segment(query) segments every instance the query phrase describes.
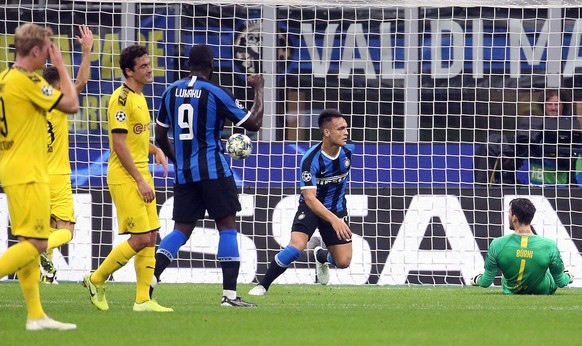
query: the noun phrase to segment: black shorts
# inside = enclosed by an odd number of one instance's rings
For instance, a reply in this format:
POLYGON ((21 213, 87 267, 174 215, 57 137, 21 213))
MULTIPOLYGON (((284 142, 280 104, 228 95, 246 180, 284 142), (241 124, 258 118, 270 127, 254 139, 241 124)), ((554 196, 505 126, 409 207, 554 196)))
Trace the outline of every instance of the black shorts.
POLYGON ((232 215, 241 210, 241 205, 238 198, 238 190, 233 176, 229 177, 209 180, 185 184, 178 184, 174 185, 174 194, 173 221, 180 223, 194 223, 198 220, 203 218, 207 210, 210 218, 216 220, 232 215))
MULTIPOLYGON (((292 231, 301 232, 307 234, 310 239, 317 228, 319 231, 324 243, 328 246, 351 243, 351 240, 343 240, 338 238, 336 233, 331 224, 317 215, 305 204, 300 204, 294 219, 292 227, 292 231)), ((345 222, 349 227, 349 222, 346 210, 334 214, 345 222)))

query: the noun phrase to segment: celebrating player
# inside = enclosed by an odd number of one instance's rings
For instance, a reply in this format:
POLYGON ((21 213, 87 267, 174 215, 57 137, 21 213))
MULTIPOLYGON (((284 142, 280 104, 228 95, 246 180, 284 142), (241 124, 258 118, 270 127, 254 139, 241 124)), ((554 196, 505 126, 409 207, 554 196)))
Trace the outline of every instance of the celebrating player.
POLYGON ((509 221, 510 229, 516 233, 496 238, 491 243, 487 255, 484 274, 479 274, 472 278, 471 284, 475 286, 487 287, 491 285, 498 270, 502 270, 502 286, 504 294, 553 294, 559 286, 561 288, 573 282, 573 276, 569 271, 565 271, 559 251, 555 242, 534 234, 530 224, 536 210, 532 202, 525 198, 516 198, 510 202, 509 211, 509 221))
POLYGON ((176 228, 162 240, 156 254, 155 276, 157 281, 152 282, 151 294, 164 270, 178 254, 179 249, 190 237, 197 221, 205 216, 205 210, 215 222, 219 232, 218 257, 223 273, 223 294, 221 306, 252 307, 257 305, 242 300, 237 294, 236 289, 240 265, 240 257, 238 248, 236 222, 236 212, 241 210, 236 183, 223 151, 221 140, 221 135, 226 119, 251 131, 258 131, 262 125, 263 113, 263 92, 264 80, 261 75, 249 75, 248 82, 254 90, 254 103, 250 111, 246 110, 233 95, 210 81, 214 66, 213 51, 207 45, 196 45, 191 48, 189 56, 190 77, 174 82, 163 94, 155 128, 156 142, 174 163, 176 168, 173 217, 176 228), (173 148, 167 137, 170 128, 174 139, 173 148))
MULTIPOLYGON (((46 252, 41 253, 41 264, 43 271, 41 282, 56 284, 56 270, 52 262, 53 250, 72 241, 75 221, 72 192, 70 176, 71 172, 69 153, 68 126, 67 114, 55 109, 47 114, 49 141, 48 147, 49 173, 49 183, 51 195, 51 217, 50 224, 52 232, 48 239, 48 246, 46 252)), ((82 58, 74 85, 77 93, 80 93, 88 82, 90 75, 90 67, 93 38, 91 30, 85 25, 80 25, 81 36, 76 36, 77 41, 82 45, 82 58)), ((52 65, 43 70, 43 77, 55 89, 60 90, 61 83, 57 69, 52 65)))
POLYGON ((155 245, 160 225, 157 212, 153 180, 148 167, 148 155, 154 153, 157 165, 163 164, 165 177, 167 173, 167 161, 164 153, 150 142, 150 115, 145 97, 142 92, 144 85, 152 81, 152 69, 146 47, 134 45, 123 49, 120 56, 120 66, 126 79, 124 84, 113 92, 108 109, 108 124, 111 153, 108 164, 107 181, 112 198, 117 210, 120 234, 130 234, 129 239, 114 248, 95 272, 86 275, 83 283, 90 293, 91 302, 100 310, 109 310, 105 294, 105 282, 111 274, 126 264, 133 256, 137 280, 136 300, 132 311, 170 312, 174 309, 164 307, 150 299, 149 287, 152 280, 155 263, 155 245))
POLYGON ((347 122, 339 111, 332 109, 321 111, 318 120, 318 124, 323 137, 322 142, 313 146, 304 154, 300 165, 301 171, 300 180, 301 194, 298 208, 293 223, 290 243, 275 256, 261 282, 249 291, 250 295, 261 296, 265 294, 274 280, 282 274, 292 262, 299 258, 317 227, 326 246, 328 250, 324 250, 320 247, 316 247, 314 251, 317 267, 317 276, 320 283, 326 285, 329 281, 329 265, 332 264, 339 268, 346 268, 350 265, 352 254, 351 231, 349 227, 345 195, 348 174, 351 167, 352 151, 346 147, 348 137, 347 122))
POLYGON ((64 323, 53 320, 46 315, 41 305, 39 287, 40 267, 39 254, 46 250, 50 231, 50 198, 46 134, 47 130, 46 113, 54 108, 66 113, 76 113, 79 108, 78 96, 67 70, 60 50, 51 40, 52 30, 33 24, 24 24, 16 29, 14 40, 16 59, 13 66, 0 74, 0 167, 0 180, 7 196, 11 222, 11 232, 19 241, 0 256, 0 278, 16 272, 22 289, 28 312, 26 330, 41 330, 48 329, 67 330, 76 329, 76 324, 64 323), (61 90, 56 90, 35 71, 43 68, 49 56, 62 81, 61 90))

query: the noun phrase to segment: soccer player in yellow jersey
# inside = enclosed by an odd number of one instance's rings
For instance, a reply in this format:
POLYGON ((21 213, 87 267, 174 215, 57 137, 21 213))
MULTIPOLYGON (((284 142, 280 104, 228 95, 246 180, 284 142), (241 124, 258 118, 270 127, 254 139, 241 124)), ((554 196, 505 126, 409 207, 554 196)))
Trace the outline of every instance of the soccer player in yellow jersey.
POLYGON ((50 318, 45 314, 40 301, 39 282, 40 272, 39 263, 40 253, 46 250, 50 229, 50 199, 46 135, 47 131, 46 113, 54 108, 67 113, 76 113, 79 108, 78 96, 66 68, 60 49, 51 41, 52 29, 28 23, 20 26, 16 30, 14 38, 16 57, 13 66, 0 73, 0 181, 7 196, 11 222, 11 232, 18 239, 18 243, 12 246, 0 256, 0 278, 13 273, 17 274, 28 310, 26 330, 42 330, 49 329, 66 330, 77 329, 75 324, 58 322, 50 318), (57 69, 62 81, 61 90, 55 90, 42 77, 34 72, 43 68, 48 57, 57 69))
MULTIPOLYGON (((70 177, 71 169, 69 155, 68 124, 67 114, 54 108, 47 116, 48 124, 48 151, 49 183, 51 195, 51 217, 50 224, 52 232, 49 237, 47 251, 41 254, 41 264, 43 272, 40 282, 57 284, 56 277, 56 270, 52 262, 53 250, 72 241, 75 223, 72 190, 70 177)), ((74 85, 77 93, 80 93, 88 82, 90 75, 90 67, 93 38, 91 30, 85 25, 80 25, 81 36, 75 36, 82 48, 82 58, 74 85)), ((55 89, 60 90, 61 84, 58 71, 55 66, 49 66, 43 70, 43 78, 55 89)))
POLYGON ((111 152, 108 163, 107 181, 110 192, 118 213, 119 234, 130 234, 129 239, 114 248, 95 272, 86 275, 83 283, 90 293, 91 302, 100 310, 109 310, 105 294, 105 282, 111 274, 123 266, 133 257, 137 281, 136 297, 133 311, 170 312, 174 309, 164 307, 150 299, 149 288, 152 281, 155 263, 155 246, 160 225, 157 212, 153 180, 148 168, 149 154, 154 154, 158 165, 162 164, 164 168, 164 176, 167 175, 167 160, 163 152, 150 142, 150 115, 145 97, 142 92, 144 85, 152 81, 152 69, 146 47, 134 45, 123 49, 120 56, 120 67, 126 79, 124 84, 115 90, 111 97, 108 109, 108 122, 109 140, 111 152))

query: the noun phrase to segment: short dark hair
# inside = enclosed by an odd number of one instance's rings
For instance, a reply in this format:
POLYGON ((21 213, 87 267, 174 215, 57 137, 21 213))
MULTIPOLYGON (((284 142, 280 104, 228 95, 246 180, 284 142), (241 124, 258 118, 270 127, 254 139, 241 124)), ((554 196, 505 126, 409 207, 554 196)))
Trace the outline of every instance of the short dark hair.
POLYGON ((562 112, 558 115, 572 115, 571 110, 571 101, 568 93, 563 90, 553 89, 549 89, 541 93, 539 97, 538 102, 541 111, 544 116, 545 114, 545 105, 548 100, 553 97, 557 96, 562 107, 562 112))
POLYGON ((526 225, 530 225, 536 211, 536 209, 534 205, 529 199, 525 198, 516 198, 511 201, 509 205, 511 211, 513 215, 517 217, 518 221, 522 224, 526 225))
POLYGON ((124 69, 128 68, 133 71, 136 63, 136 59, 148 54, 146 47, 139 45, 134 45, 126 47, 122 50, 120 55, 119 64, 124 76, 127 78, 127 75, 124 69))
POLYGON ((190 48, 188 65, 191 71, 201 71, 213 68, 214 55, 213 51, 208 45, 202 44, 197 44, 190 48))
POLYGON ((322 111, 319 115, 318 120, 318 127, 319 127, 321 131, 325 125, 330 122, 331 122, 333 118, 343 117, 343 115, 336 109, 327 109, 322 111))
POLYGON ((43 77, 50 85, 55 86, 60 82, 60 77, 57 69, 53 66, 47 66, 43 71, 43 77))

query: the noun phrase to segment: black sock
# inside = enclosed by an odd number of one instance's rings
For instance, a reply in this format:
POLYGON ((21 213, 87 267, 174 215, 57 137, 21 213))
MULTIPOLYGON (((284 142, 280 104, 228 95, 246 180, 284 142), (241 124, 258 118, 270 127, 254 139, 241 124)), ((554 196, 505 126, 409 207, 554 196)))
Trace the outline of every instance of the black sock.
POLYGON ((316 256, 317 260, 321 263, 325 263, 328 262, 328 259, 327 259, 329 251, 327 250, 322 249, 318 251, 317 250, 316 256))
POLYGON ((275 260, 276 259, 273 259, 269 266, 267 271, 260 284, 266 289, 264 290, 268 290, 273 281, 282 274, 286 271, 287 267, 283 267, 279 266, 275 260))
POLYGON ((223 275, 223 290, 229 290, 236 291, 238 274, 239 274, 240 261, 220 261, 221 266, 223 275))
MULTIPOLYGON (((157 282, 160 282, 160 277, 164 270, 168 267, 171 262, 171 259, 166 256, 165 254, 161 253, 156 253, 155 257, 156 259, 156 263, 154 271, 154 277, 156 278, 157 282)), ((150 285, 149 294, 150 294, 150 298, 152 298, 154 289, 155 288, 150 285)))

